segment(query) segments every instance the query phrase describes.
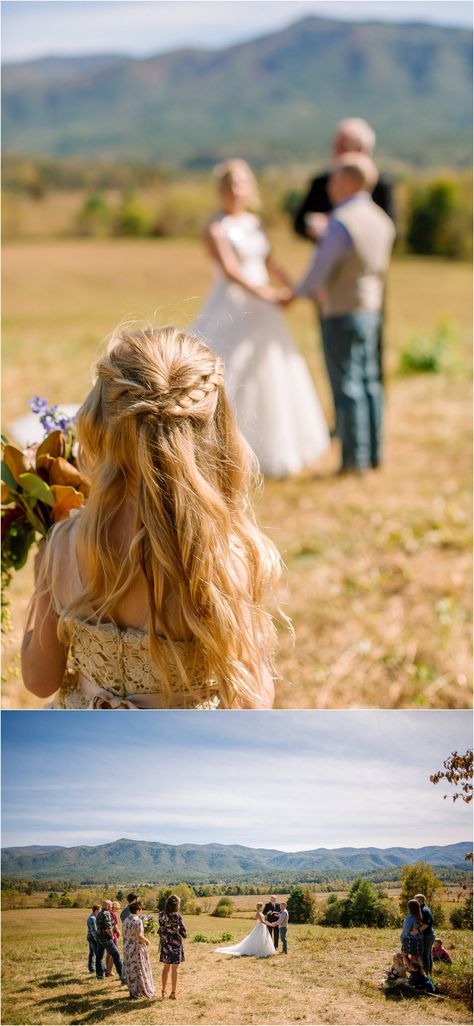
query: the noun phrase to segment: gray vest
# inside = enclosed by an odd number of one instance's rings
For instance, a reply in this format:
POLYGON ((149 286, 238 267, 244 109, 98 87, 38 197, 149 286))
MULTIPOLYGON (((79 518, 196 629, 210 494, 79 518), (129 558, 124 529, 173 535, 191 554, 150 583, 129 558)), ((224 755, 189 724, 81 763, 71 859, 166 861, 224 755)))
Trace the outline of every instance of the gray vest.
POLYGON ((377 312, 381 310, 383 299, 384 279, 388 266, 395 233, 394 224, 384 211, 371 199, 368 193, 363 192, 355 195, 352 199, 335 210, 331 216, 344 226, 351 237, 353 245, 349 253, 340 260, 324 283, 324 290, 323 312, 324 316, 338 316, 349 313, 366 311, 377 312))

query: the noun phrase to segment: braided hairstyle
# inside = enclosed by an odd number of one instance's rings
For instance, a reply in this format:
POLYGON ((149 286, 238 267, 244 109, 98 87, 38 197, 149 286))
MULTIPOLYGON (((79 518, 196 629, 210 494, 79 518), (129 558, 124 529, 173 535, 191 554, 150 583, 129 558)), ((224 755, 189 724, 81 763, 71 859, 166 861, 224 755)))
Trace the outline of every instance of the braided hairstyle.
MULTIPOLYGON (((74 614, 97 621, 114 618, 114 608, 141 571, 147 583, 149 612, 148 633, 151 657, 161 669, 166 696, 171 703, 171 674, 159 638, 166 638, 184 686, 187 673, 173 638, 173 625, 168 621, 166 598, 174 594, 186 632, 194 641, 195 663, 217 687, 222 707, 238 707, 254 700, 258 693, 254 668, 266 660, 270 668, 275 635, 273 620, 261 607, 263 592, 280 574, 280 562, 275 547, 257 528, 250 503, 250 492, 258 477, 256 459, 241 434, 229 406, 224 387, 222 362, 201 340, 171 327, 122 331, 112 339, 96 366, 96 380, 78 415, 79 461, 84 478, 90 483, 90 498, 81 513, 77 531, 86 564, 84 593, 63 612, 62 620, 74 614), (127 556, 119 561, 109 536, 112 523, 126 495, 134 498, 137 510, 136 531, 127 556)), ((67 520, 55 530, 69 528, 67 520)))

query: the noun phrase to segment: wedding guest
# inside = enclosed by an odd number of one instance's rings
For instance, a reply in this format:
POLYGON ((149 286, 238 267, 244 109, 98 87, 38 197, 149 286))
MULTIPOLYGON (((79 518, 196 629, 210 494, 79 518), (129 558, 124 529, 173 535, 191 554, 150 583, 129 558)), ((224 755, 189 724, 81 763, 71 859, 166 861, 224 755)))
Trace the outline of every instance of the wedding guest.
POLYGON ((432 946, 432 956, 433 960, 440 961, 444 962, 448 964, 452 964, 452 960, 447 950, 443 945, 442 940, 438 938, 434 938, 432 946))
POLYGON ((104 979, 103 957, 105 952, 110 953, 114 964, 122 983, 126 982, 121 959, 117 946, 114 941, 114 921, 112 915, 112 903, 109 899, 101 902, 101 910, 98 914, 96 920, 97 940, 96 963, 96 974, 98 979, 104 979))
MULTIPOLYGON (((119 934, 117 913, 118 913, 120 907, 117 901, 112 901, 111 906, 110 913, 114 922, 113 939, 115 946, 119 949, 118 943, 120 934, 119 934)), ((106 953, 106 976, 112 976, 114 962, 111 954, 108 950, 106 953)))
POLYGON ((433 968, 432 949, 433 942, 435 935, 432 912, 426 903, 425 895, 417 894, 414 899, 419 903, 422 915, 423 923, 422 929, 423 941, 423 952, 422 956, 424 969, 427 975, 431 973, 433 968))
POLYGON ((423 936, 422 931, 423 919, 419 903, 415 900, 408 900, 408 913, 403 922, 400 938, 402 946, 402 951, 406 954, 418 957, 422 957, 423 949, 423 936))
POLYGON ((253 209, 259 201, 256 181, 250 168, 243 160, 229 160, 215 169, 218 188, 218 211, 208 222, 205 237, 206 247, 216 273, 213 287, 192 327, 224 361, 228 396, 241 431, 257 456, 262 473, 273 478, 284 478, 314 464, 329 449, 329 436, 325 419, 305 360, 294 344, 278 305, 279 299, 292 295, 288 276, 275 263, 262 222, 253 209), (272 277, 279 288, 269 285, 272 277))
POLYGON ((142 906, 140 900, 130 901, 129 914, 124 920, 123 935, 124 969, 131 999, 142 997, 151 999, 155 994, 155 989, 150 958, 148 950, 149 940, 145 937, 143 923, 139 916, 142 906))
POLYGON ((127 904, 121 912, 120 917, 123 924, 125 920, 130 914, 130 905, 131 903, 139 900, 139 896, 132 892, 127 895, 127 904))
POLYGON ((335 162, 328 186, 336 208, 329 218, 328 229, 304 277, 294 289, 294 295, 317 300, 320 306, 324 356, 333 395, 336 420, 336 435, 340 438, 342 453, 341 471, 363 472, 380 465, 383 404, 383 390, 379 373, 377 351, 384 281, 394 237, 394 227, 390 219, 371 199, 369 193, 377 174, 376 167, 369 157, 356 153, 343 155, 335 162))
POLYGON ((289 916, 286 903, 285 901, 280 901, 280 914, 278 919, 275 923, 274 929, 279 931, 279 936, 282 943, 282 953, 288 955, 287 939, 289 916))
MULTIPOLYGON (((328 214, 333 210, 333 201, 328 188, 332 170, 327 170, 313 179, 306 195, 296 213, 294 220, 294 228, 297 234, 307 239, 318 240, 323 236, 327 228, 328 214)), ((375 147, 376 137, 374 130, 364 119, 356 117, 344 119, 338 123, 332 140, 331 153, 332 162, 346 153, 360 152, 372 158, 375 147)), ((373 201, 394 221, 395 213, 392 183, 380 173, 371 191, 373 201)))
MULTIPOLYGON (((328 228, 328 216, 334 208, 334 200, 330 193, 329 183, 331 175, 330 169, 313 179, 308 192, 297 211, 294 222, 294 229, 300 236, 319 242, 328 228)), ((332 160, 334 161, 345 154, 358 152, 372 158, 376 140, 374 129, 363 119, 356 117, 343 119, 337 126, 332 142, 332 160)), ((392 183, 379 173, 370 193, 373 200, 395 223, 395 209, 392 183)), ((378 332, 377 353, 380 380, 383 380, 383 314, 384 303, 382 303, 381 315, 378 332)))
POLYGON ((425 972, 421 956, 410 955, 409 958, 410 965, 409 974, 409 981, 411 985, 417 989, 429 994, 435 994, 436 989, 432 981, 425 972))
POLYGON ((165 910, 158 913, 160 943, 160 961, 163 965, 162 976, 162 999, 166 997, 166 990, 169 973, 171 968, 171 988, 170 999, 176 999, 176 994, 179 964, 185 960, 183 941, 187 934, 184 922, 179 911, 180 903, 179 896, 172 895, 167 898, 165 910))
POLYGON ((91 914, 87 918, 87 939, 89 946, 88 969, 90 973, 95 973, 95 961, 97 950, 97 934, 96 917, 100 909, 99 905, 93 905, 91 914))
POLYGON ((27 688, 42 698, 57 692, 52 708, 272 708, 274 691, 272 657, 276 634, 272 618, 262 607, 265 590, 279 579, 280 561, 276 548, 258 529, 249 496, 256 471, 255 460, 236 425, 225 394, 222 362, 203 342, 172 327, 162 329, 124 330, 113 338, 96 367, 95 383, 78 414, 79 463, 91 490, 84 508, 55 526, 41 552, 36 586, 22 649, 23 678, 27 688))

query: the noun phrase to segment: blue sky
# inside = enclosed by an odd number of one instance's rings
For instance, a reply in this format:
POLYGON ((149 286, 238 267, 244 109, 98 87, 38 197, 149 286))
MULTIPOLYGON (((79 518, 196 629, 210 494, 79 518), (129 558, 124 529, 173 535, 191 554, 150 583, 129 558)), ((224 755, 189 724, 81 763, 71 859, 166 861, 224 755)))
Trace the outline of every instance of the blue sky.
POLYGON ((471 742, 470 712, 395 712, 389 711, 206 713, 158 712, 47 713, 22 711, 2 713, 3 811, 3 844, 99 844, 121 836, 172 843, 232 843, 289 850, 346 846, 420 846, 424 844, 447 844, 470 838, 470 807, 442 799, 447 788, 430 784, 429 778, 454 748, 464 752, 471 742))
POLYGON ((282 28, 301 17, 312 13, 346 20, 426 21, 441 24, 467 26, 472 25, 472 6, 469 0, 340 0, 205 0, 109 0, 102 2, 90 0, 5 0, 2 4, 3 35, 2 46, 3 58, 7 61, 25 60, 50 54, 119 53, 148 55, 187 46, 219 48, 282 28))

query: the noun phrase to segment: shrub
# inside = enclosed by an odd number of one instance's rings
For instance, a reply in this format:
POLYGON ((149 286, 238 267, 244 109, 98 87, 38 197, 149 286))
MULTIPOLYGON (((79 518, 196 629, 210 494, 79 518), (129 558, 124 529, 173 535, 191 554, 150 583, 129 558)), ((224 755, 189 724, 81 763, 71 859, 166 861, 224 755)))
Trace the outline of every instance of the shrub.
POLYGON ((99 236, 108 234, 110 230, 112 219, 112 213, 106 199, 102 193, 94 192, 87 197, 77 219, 77 230, 81 235, 92 236, 99 236))
POLYGON ((307 887, 300 887, 296 886, 291 889, 290 894, 288 898, 287 905, 290 921, 296 923, 314 923, 316 916, 316 904, 313 892, 307 887))
POLYGON ((137 200, 133 194, 126 194, 115 216, 114 223, 115 234, 121 236, 142 237, 147 236, 152 234, 153 222, 150 212, 142 205, 137 200))
POLYGON ((412 194, 409 206, 407 230, 407 244, 410 251, 418 254, 460 258, 469 256, 470 238, 470 219, 469 202, 462 189, 462 183, 451 179, 438 179, 425 185, 416 187, 412 194))
POLYGON ((219 900, 212 914, 213 917, 218 917, 223 918, 232 916, 234 909, 234 905, 231 899, 226 896, 222 896, 219 900))
POLYGON ((450 913, 450 920, 451 924, 454 929, 473 929, 473 898, 469 896, 463 904, 456 907, 450 913))
POLYGON ((199 943, 210 943, 214 944, 224 942, 228 942, 233 940, 233 934, 228 931, 223 931, 219 937, 211 937, 205 934, 199 933, 193 936, 193 941, 199 943))
POLYGON ((453 358, 453 343, 454 339, 452 330, 446 321, 440 320, 432 333, 413 336, 405 347, 401 350, 399 369, 402 374, 421 373, 439 373, 449 368, 453 358))

